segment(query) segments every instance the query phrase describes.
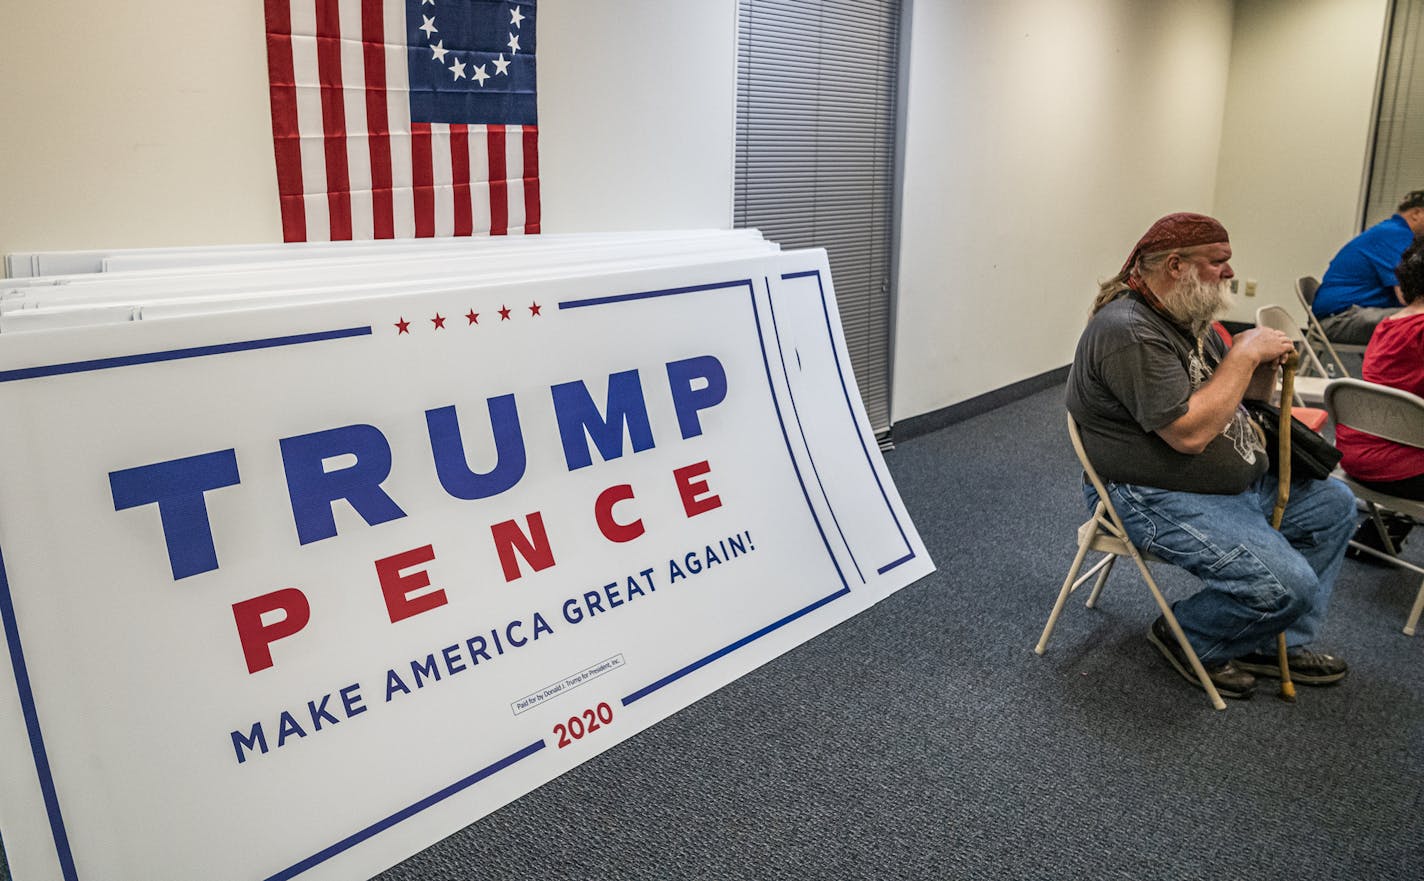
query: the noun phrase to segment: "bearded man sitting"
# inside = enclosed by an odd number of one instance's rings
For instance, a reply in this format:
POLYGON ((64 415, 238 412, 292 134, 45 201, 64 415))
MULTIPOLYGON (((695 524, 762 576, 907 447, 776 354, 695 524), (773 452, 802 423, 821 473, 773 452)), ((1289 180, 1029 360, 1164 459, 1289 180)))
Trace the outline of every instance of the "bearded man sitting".
MULTIPOLYGON (((1338 480, 1293 482, 1279 533, 1268 522, 1276 500, 1277 479, 1267 474, 1268 456, 1260 431, 1241 404, 1244 397, 1266 399, 1273 392, 1277 367, 1294 347, 1287 335, 1263 327, 1239 333, 1230 349, 1211 329, 1212 320, 1225 308, 1232 253, 1226 229, 1212 217, 1183 213, 1165 216, 1148 229, 1116 276, 1102 284, 1088 324, 1080 339, 1067 383, 1067 407, 1079 425, 1083 443, 1135 545, 1201 578, 1203 589, 1171 605, 1174 614, 1218 691, 1225 697, 1250 698, 1258 675, 1279 676, 1275 648, 1276 634, 1285 631, 1294 681, 1304 684, 1329 684, 1344 678, 1347 668, 1342 659, 1308 649, 1318 635, 1354 524, 1355 506, 1352 492, 1338 480)), ((1201 686, 1163 617, 1156 619, 1147 638, 1186 680, 1201 686)), ((1089 509, 1098 504, 1095 489, 1084 481, 1089 509)))

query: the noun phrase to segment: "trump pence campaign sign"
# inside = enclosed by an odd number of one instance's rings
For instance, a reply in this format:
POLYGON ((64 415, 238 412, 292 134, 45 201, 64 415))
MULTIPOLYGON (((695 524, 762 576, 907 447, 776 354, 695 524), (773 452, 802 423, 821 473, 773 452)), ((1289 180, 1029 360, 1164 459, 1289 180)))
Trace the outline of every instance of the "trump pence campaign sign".
POLYGON ((885 597, 933 569, 877 451, 849 368, 824 252, 806 251, 685 266, 401 293, 0 336, 0 604, 5 646, 0 693, 0 829, 17 878, 347 878, 368 876, 449 834, 885 597))

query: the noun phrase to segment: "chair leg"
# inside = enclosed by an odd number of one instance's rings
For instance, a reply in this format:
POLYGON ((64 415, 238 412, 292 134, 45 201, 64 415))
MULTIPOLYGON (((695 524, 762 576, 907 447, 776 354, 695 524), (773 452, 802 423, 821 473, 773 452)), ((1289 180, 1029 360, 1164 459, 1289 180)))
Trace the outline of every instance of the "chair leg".
POLYGON ((1370 514, 1384 548, 1390 556, 1398 557, 1398 550, 1394 545, 1381 514, 1381 507, 1370 501, 1368 505, 1370 514))
MULTIPOLYGON (((1391 564, 1410 569, 1416 572, 1424 572, 1420 567, 1400 558, 1398 548, 1393 544, 1382 518, 1380 505, 1368 501, 1368 509, 1384 548, 1383 552, 1351 540, 1350 545, 1358 550, 1391 564)), ((1406 635, 1414 636, 1421 616, 1424 612, 1424 583, 1421 583, 1403 630, 1406 635)))
POLYGON ((1225 710, 1226 706, 1193 649, 1151 575, 1144 561, 1139 556, 1134 556, 1134 561, 1137 565, 1169 627, 1185 653, 1193 670, 1207 693, 1214 708, 1218 710, 1225 710))
POLYGON ((1072 591, 1074 583, 1088 553, 1092 538, 1086 538, 1080 542, 1076 555, 1061 588, 1043 632, 1034 650, 1036 654, 1043 655, 1048 641, 1069 595, 1072 591))
POLYGON ((1422 583, 1417 594, 1405 626, 1402 631, 1411 637, 1415 635, 1417 626, 1422 613, 1424 613, 1424 583, 1422 583))
POLYGON ((1337 351, 1324 334, 1322 329, 1320 337, 1324 344, 1326 350, 1337 368, 1340 372, 1340 377, 1350 377, 1351 375, 1337 351))
POLYGON ((1100 594, 1112 569, 1115 564, 1117 558, 1114 554, 1108 560, 1098 576, 1086 603, 1086 608, 1096 608, 1096 604, 1100 594))

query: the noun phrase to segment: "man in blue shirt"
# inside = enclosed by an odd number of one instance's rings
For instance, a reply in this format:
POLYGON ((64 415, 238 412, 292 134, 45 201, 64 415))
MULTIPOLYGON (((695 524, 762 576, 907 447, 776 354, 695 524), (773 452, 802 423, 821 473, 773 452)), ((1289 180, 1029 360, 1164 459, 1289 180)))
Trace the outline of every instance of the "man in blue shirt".
POLYGON ((1312 309, 1330 341, 1348 344, 1367 344, 1377 324, 1402 307, 1394 270, 1404 252, 1424 230, 1424 189, 1407 193, 1399 205, 1396 214, 1362 232, 1344 246, 1332 260, 1317 292, 1312 309))

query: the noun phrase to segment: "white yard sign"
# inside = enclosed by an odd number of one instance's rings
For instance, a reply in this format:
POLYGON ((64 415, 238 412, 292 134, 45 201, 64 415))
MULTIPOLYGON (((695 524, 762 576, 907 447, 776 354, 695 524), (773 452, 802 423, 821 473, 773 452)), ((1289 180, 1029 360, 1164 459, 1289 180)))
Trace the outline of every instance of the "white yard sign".
POLYGON ((6 645, 0 687, 0 824, 13 872, 22 879, 363 878, 423 848, 863 609, 933 569, 873 443, 847 360, 823 253, 812 251, 700 266, 0 336, 0 604, 6 645))

